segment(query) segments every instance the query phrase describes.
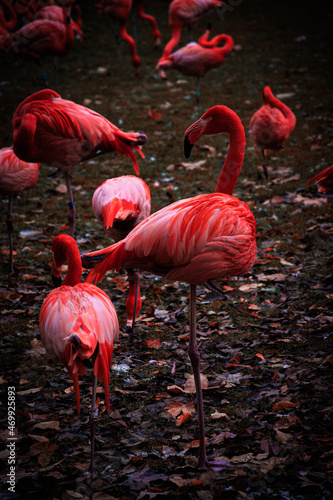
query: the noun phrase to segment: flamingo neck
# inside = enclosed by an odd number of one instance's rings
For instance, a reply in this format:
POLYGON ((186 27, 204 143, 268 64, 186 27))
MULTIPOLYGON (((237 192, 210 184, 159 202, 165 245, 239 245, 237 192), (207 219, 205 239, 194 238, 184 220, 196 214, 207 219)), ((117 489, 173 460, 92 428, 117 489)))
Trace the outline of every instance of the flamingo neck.
POLYGON ((168 57, 174 48, 178 43, 180 39, 181 33, 181 27, 173 27, 172 30, 172 36, 170 40, 166 45, 163 51, 163 53, 161 57, 162 58, 168 57))
POLYGON ((286 105, 273 95, 272 91, 271 91, 270 87, 265 87, 263 90, 263 98, 264 104, 269 105, 278 109, 282 112, 286 119, 289 125, 290 131, 295 127, 296 123, 296 118, 294 114, 287 105, 286 105))
POLYGON ((62 285, 73 286, 81 282, 82 271, 81 258, 76 242, 70 235, 60 235, 53 239, 52 249, 54 255, 52 269, 52 274, 57 277, 61 277, 61 268, 66 261, 68 265, 68 271, 62 285))
POLYGON ((234 114, 228 117, 228 127, 222 130, 229 132, 230 143, 227 155, 223 166, 215 192, 218 193, 232 194, 242 166, 245 152, 246 141, 244 128, 237 115, 234 114))

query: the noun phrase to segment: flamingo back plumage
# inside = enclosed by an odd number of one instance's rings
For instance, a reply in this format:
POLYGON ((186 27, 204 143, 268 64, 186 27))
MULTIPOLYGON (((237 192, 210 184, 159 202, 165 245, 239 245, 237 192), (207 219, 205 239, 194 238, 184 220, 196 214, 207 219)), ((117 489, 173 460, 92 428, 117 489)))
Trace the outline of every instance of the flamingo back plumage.
POLYGON ((0 194, 5 195, 13 195, 25 189, 33 188, 37 184, 40 165, 39 163, 24 162, 17 157, 13 151, 12 147, 6 147, 1 149, 0 150, 0 194))
POLYGON ((78 376, 84 374, 86 370, 83 361, 93 355, 98 344, 98 352, 94 367, 94 372, 101 382, 104 381, 106 405, 109 412, 109 391, 110 371, 113 347, 113 343, 119 336, 119 327, 116 312, 108 296, 101 290, 93 285, 85 283, 80 283, 74 286, 64 286, 54 289, 47 297, 41 309, 39 326, 41 338, 46 350, 50 356, 59 360, 65 365, 74 383, 78 413, 80 410, 80 395, 78 381, 78 376))

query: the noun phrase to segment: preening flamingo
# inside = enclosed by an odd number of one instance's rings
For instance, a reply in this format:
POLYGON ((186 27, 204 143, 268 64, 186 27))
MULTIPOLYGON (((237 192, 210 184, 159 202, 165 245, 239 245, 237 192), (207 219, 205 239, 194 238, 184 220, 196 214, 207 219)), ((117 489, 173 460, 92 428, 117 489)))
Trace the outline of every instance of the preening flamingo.
POLYGON ((156 67, 156 70, 175 69, 187 76, 197 76, 197 81, 196 98, 198 111, 200 111, 200 78, 209 70, 220 66, 224 61, 227 54, 232 50, 234 43, 231 36, 224 34, 217 35, 213 39, 209 40, 210 28, 208 28, 205 34, 199 38, 198 43, 192 42, 178 50, 160 59, 156 67), (221 43, 225 44, 221 47, 217 47, 221 43))
POLYGON ((21 160, 14 154, 12 147, 6 147, 1 149, 0 150, 0 194, 8 196, 9 198, 7 225, 9 240, 9 249, 10 253, 9 262, 9 267, 11 274, 13 271, 13 232, 12 213, 13 197, 25 189, 32 188, 37 184, 40 165, 39 163, 28 163, 21 160))
POLYGON ((314 182, 316 183, 318 187, 318 191, 327 194, 330 189, 333 189, 333 165, 331 165, 319 173, 307 182, 306 186, 308 186, 314 182))
POLYGON ((5 0, 0 0, 0 50, 3 50, 7 46, 10 32, 15 28, 17 22, 17 18, 16 13, 13 7, 5 0))
POLYGON ((213 106, 185 131, 185 156, 189 157, 192 146, 199 140, 202 135, 226 132, 230 135, 230 145, 215 193, 199 195, 193 198, 178 201, 153 214, 135 228, 121 241, 109 247, 99 251, 88 253, 82 256, 83 266, 87 268, 95 266, 88 276, 87 282, 100 281, 107 270, 134 267, 162 276, 167 280, 180 280, 190 284, 190 319, 189 354, 194 374, 197 398, 200 449, 199 454, 199 467, 211 466, 207 459, 205 440, 203 402, 200 375, 200 358, 196 342, 196 286, 206 284, 217 287, 211 280, 231 276, 243 275, 251 269, 256 259, 256 244, 255 219, 248 206, 243 202, 231 196, 242 165, 246 143, 244 129, 237 114, 225 106, 213 106))
POLYGON ((64 171, 68 194, 70 234, 74 236, 75 209, 70 182, 69 172, 80 162, 102 154, 115 151, 126 156, 132 160, 135 171, 139 173, 138 163, 132 150, 136 150, 144 158, 141 148, 148 138, 144 135, 137 133, 125 133, 101 115, 92 110, 68 100, 62 99, 60 95, 48 88, 35 93, 28 97, 19 105, 14 114, 12 122, 13 128, 13 148, 16 155, 24 161, 45 163, 64 171))
POLYGON ((263 168, 267 182, 268 178, 265 149, 280 150, 296 124, 296 119, 294 114, 287 105, 274 96, 270 87, 266 86, 262 92, 264 104, 261 108, 254 113, 250 121, 249 132, 253 140, 254 144, 260 147, 262 152, 263 168))
POLYGON ((138 75, 141 62, 137 54, 135 40, 127 33, 127 22, 131 11, 132 5, 132 0, 101 0, 101 2, 96 5, 99 13, 103 12, 113 18, 119 21, 119 31, 120 35, 123 39, 128 45, 130 50, 132 59, 132 63, 135 69, 136 74, 138 75))
POLYGON ((64 364, 74 384, 78 414, 80 411, 80 396, 78 376, 85 374, 87 360, 92 359, 94 372, 91 413, 91 477, 93 477, 94 459, 94 439, 97 422, 98 412, 96 405, 96 399, 97 377, 101 383, 104 379, 105 400, 107 411, 110 412, 109 394, 110 372, 114 341, 118 339, 119 329, 116 311, 109 297, 99 288, 89 283, 80 283, 82 271, 80 254, 74 238, 62 234, 55 237, 52 244, 53 257, 52 274, 54 281, 60 285, 62 264, 68 262, 68 271, 63 284, 49 293, 44 302, 40 311, 39 328, 42 342, 49 355, 64 364))
MULTIPOLYGON (((42 58, 47 57, 53 57, 64 56, 68 54, 74 45, 76 25, 70 20, 71 1, 68 6, 62 6, 63 22, 48 20, 50 19, 38 19, 27 24, 10 36, 10 47, 13 52, 23 57, 35 60, 37 62, 41 63, 42 58)), ((44 72, 43 76, 44 86, 48 86, 46 74, 44 72)))
MULTIPOLYGON (((141 178, 130 175, 105 180, 95 191, 92 200, 92 205, 95 216, 103 229, 117 242, 123 239, 136 226, 150 215, 151 205, 151 199, 149 187, 141 178)), ((138 316, 142 303, 140 293, 140 277, 138 272, 133 269, 126 269, 128 277, 129 286, 129 290, 126 302, 126 309, 127 323, 125 331, 127 334, 133 332, 134 328, 135 317, 138 316)))
POLYGON ((217 0, 172 0, 169 7, 169 25, 172 31, 172 36, 170 40, 163 49, 162 59, 168 56, 179 42, 182 28, 186 26, 190 29, 194 29, 202 18, 208 14, 216 7, 221 7, 224 2, 217 0))
POLYGON ((156 20, 153 16, 145 13, 143 9, 144 1, 145 0, 135 0, 136 8, 139 17, 147 21, 151 24, 153 32, 153 36, 155 45, 155 47, 159 47, 161 42, 161 33, 158 28, 156 20))

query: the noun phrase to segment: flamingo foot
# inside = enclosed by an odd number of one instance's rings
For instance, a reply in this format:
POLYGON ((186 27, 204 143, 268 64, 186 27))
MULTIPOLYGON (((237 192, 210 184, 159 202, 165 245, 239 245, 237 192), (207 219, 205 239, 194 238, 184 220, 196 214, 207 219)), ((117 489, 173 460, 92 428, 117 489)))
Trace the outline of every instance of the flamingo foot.
POLYGON ((216 472, 223 470, 230 465, 228 461, 224 460, 209 461, 208 462, 207 457, 201 465, 200 460, 198 464, 200 468, 208 469, 208 468, 212 469, 216 472))

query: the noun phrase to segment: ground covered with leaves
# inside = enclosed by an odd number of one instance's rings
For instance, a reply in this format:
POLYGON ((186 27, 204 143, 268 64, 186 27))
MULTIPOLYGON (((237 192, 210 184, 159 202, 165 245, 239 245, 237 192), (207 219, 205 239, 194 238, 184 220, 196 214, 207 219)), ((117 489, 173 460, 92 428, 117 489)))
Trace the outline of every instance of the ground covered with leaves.
MULTIPOLYGON (((42 165, 37 186, 14 199, 15 274, 8 275, 8 246, 6 230, 7 200, 1 199, 1 379, 1 498, 125 500, 162 498, 199 500, 256 498, 265 499, 328 499, 333 497, 332 390, 332 285, 332 200, 305 186, 311 177, 332 163, 333 127, 331 78, 332 14, 328 0, 317 7, 311 2, 270 2, 249 0, 231 3, 223 18, 224 31, 234 37, 235 47, 221 67, 206 74, 201 85, 203 111, 216 104, 225 104, 238 113, 247 132, 250 117, 261 104, 261 89, 267 84, 294 112, 298 122, 283 150, 268 156, 270 188, 260 178, 260 156, 248 135, 245 161, 234 194, 249 204, 257 221, 258 258, 250 274, 218 282, 224 293, 218 297, 201 286, 198 290, 198 343, 201 359, 208 457, 227 459, 229 466, 218 472, 197 469, 198 437, 192 374, 187 351, 189 287, 181 282, 166 282, 145 272, 142 277, 143 305, 134 336, 123 333, 115 346, 111 375, 111 414, 106 413, 104 390, 100 387, 95 476, 92 486, 89 480, 89 411, 92 376, 90 369, 81 381, 81 415, 77 416, 72 382, 64 368, 49 359, 41 343, 38 328, 39 309, 52 287, 50 272, 52 237, 67 231, 66 189, 62 177, 50 178, 51 168, 42 165), (15 452, 16 478, 15 494, 7 489, 11 454, 8 445, 8 387, 15 387, 15 452)), ((138 50, 142 61, 140 77, 135 77, 125 45, 119 55, 109 18, 97 16, 94 6, 83 0, 83 42, 77 42, 69 56, 59 61, 57 77, 47 61, 49 86, 66 98, 93 108, 126 131, 135 130, 148 134, 144 160, 140 160, 140 174, 151 188, 153 212, 174 201, 204 192, 213 192, 228 146, 228 137, 206 137, 193 149, 190 161, 183 161, 182 135, 195 118, 195 80, 170 72, 165 82, 153 71, 162 49, 154 49, 150 31, 142 21, 137 21, 138 50)), ((133 173, 129 160, 123 157, 109 155, 80 164, 72 175, 77 211, 76 235, 80 251, 97 249, 111 244, 92 215, 91 198, 96 187, 109 177, 133 173)), ((33 91, 27 62, 5 53, 1 56, 1 147, 12 144, 11 116, 19 103, 33 91)), ((115 304, 122 330, 125 325, 126 275, 107 274, 101 285, 115 304)), ((165 44, 170 33, 167 21, 168 1, 146 1, 146 10, 156 16, 165 44)), ((215 13, 209 17, 216 35, 221 28, 221 21, 215 13)), ((206 20, 195 31, 194 38, 204 32, 206 20)), ((181 43, 188 42, 184 31, 181 43)))

